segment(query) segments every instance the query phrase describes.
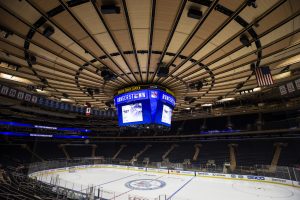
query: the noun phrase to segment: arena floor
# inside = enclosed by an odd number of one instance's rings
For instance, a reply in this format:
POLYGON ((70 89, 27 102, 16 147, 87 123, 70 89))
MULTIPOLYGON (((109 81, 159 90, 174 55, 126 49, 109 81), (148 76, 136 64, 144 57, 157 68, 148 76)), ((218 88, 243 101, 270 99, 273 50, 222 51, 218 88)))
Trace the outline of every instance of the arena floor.
POLYGON ((77 170, 72 173, 65 171, 56 172, 38 178, 48 182, 55 177, 59 177, 60 180, 59 185, 78 190, 85 190, 90 186, 96 186, 95 194, 107 199, 113 199, 122 200, 135 199, 152 200, 156 199, 189 200, 197 200, 201 199, 212 200, 268 200, 272 199, 295 200, 300 200, 300 188, 275 184, 259 182, 222 179, 203 177, 198 177, 168 174, 164 174, 148 172, 141 172, 121 169, 103 168, 88 168, 77 170))

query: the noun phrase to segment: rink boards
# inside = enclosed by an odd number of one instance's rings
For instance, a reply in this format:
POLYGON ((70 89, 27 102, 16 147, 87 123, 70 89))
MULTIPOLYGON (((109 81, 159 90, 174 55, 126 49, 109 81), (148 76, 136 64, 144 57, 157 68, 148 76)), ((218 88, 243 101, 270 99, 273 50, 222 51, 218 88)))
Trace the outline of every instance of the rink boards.
MULTIPOLYGON (((291 186, 300 188, 300 181, 294 181, 290 180, 271 177, 248 175, 226 174, 221 173, 199 172, 195 171, 191 171, 175 170, 160 168, 151 168, 139 167, 119 165, 105 164, 98 164, 96 165, 83 165, 74 167, 70 167, 76 170, 82 170, 90 168, 108 168, 124 170, 129 170, 143 172, 150 172, 155 173, 170 174, 186 176, 191 176, 207 178, 212 178, 228 180, 240 180, 245 181, 262 182, 275 184, 291 186)), ((40 171, 29 174, 28 176, 32 178, 36 178, 60 172, 66 172, 71 168, 67 167, 65 168, 59 168, 40 171)))

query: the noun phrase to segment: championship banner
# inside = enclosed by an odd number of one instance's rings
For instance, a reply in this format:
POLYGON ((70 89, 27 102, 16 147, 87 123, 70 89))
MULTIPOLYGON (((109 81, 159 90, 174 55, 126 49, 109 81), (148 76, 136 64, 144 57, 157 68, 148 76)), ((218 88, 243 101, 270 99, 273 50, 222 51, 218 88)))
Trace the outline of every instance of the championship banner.
MULTIPOLYGON (((81 114, 87 114, 86 111, 90 114, 91 114, 91 108, 87 110, 82 106, 76 106, 68 103, 64 103, 56 100, 52 100, 45 97, 26 92, 13 88, 12 87, 0 84, 0 95, 6 96, 22 101, 26 101, 30 103, 35 104, 41 107, 49 107, 53 109, 63 110, 66 111, 75 112, 81 114)), ((107 115, 109 111, 101 110, 96 110, 95 108, 95 112, 92 112, 93 116, 101 116, 103 117, 107 115)), ((116 113, 111 113, 114 114, 116 113)))
POLYGON ((2 86, 1 91, 0 91, 2 95, 7 95, 9 90, 10 89, 6 86, 2 86))
POLYGON ((12 98, 16 97, 17 91, 18 90, 16 90, 12 88, 11 88, 8 95, 11 97, 14 97, 12 98))
POLYGON ((139 85, 137 86, 133 86, 118 90, 118 91, 114 94, 117 95, 121 94, 135 91, 139 90, 148 89, 158 89, 170 94, 173 96, 174 96, 174 93, 170 90, 166 88, 161 86, 149 85, 139 85))
POLYGON ((291 93, 295 91, 295 88, 293 82, 289 82, 288 84, 287 82, 287 88, 289 93, 291 93))
POLYGON ((300 90, 300 79, 296 79, 298 80, 295 80, 295 83, 297 90, 300 90))

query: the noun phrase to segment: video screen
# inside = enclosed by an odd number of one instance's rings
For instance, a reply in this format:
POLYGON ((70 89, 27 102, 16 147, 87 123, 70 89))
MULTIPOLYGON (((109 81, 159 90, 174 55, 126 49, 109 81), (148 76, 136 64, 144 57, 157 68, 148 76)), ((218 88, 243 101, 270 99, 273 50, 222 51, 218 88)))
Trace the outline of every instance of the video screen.
POLYGON ((123 123, 138 122, 144 121, 143 120, 143 114, 142 103, 133 103, 135 104, 130 104, 122 106, 122 115, 123 123))
POLYGON ((162 115, 161 122, 168 124, 171 124, 172 110, 169 106, 165 105, 163 105, 162 115))

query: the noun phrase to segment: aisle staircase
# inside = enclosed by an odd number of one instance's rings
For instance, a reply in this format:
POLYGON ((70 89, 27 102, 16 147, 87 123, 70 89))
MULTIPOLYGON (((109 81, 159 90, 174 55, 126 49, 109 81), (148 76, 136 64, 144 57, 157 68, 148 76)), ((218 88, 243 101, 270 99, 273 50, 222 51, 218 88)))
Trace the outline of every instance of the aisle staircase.
POLYGON ((67 160, 70 160, 70 157, 66 149, 64 144, 59 145, 59 148, 62 149, 63 152, 67 160))
POLYGON ((172 144, 174 145, 170 145, 172 146, 163 154, 162 159, 163 160, 165 160, 172 151, 177 147, 179 146, 176 144, 172 144))
POLYGON ((92 156, 94 158, 96 155, 96 151, 97 145, 95 144, 90 145, 92 146, 91 158, 92 156))
POLYGON ((236 149, 238 146, 238 144, 229 144, 228 147, 229 147, 230 161, 230 170, 233 171, 235 170, 237 165, 236 156, 236 149))
POLYGON ((133 157, 131 160, 131 162, 138 159, 139 157, 140 156, 145 152, 151 147, 153 146, 149 144, 147 144, 142 150, 135 155, 133 157))
POLYGON ((119 149, 113 157, 113 159, 116 159, 121 152, 126 146, 127 148, 127 145, 121 145, 119 149))
POLYGON ((200 144, 196 144, 194 145, 195 149, 195 152, 193 157, 193 161, 197 161, 200 151, 200 147, 203 145, 200 144))
POLYGON ((25 149, 35 157, 39 159, 40 161, 44 161, 44 159, 30 149, 30 147, 26 144, 22 144, 21 147, 25 149))
POLYGON ((273 157, 270 168, 270 172, 275 172, 277 167, 278 162, 281 154, 282 148, 287 146, 287 143, 274 143, 275 151, 273 155, 273 157))

